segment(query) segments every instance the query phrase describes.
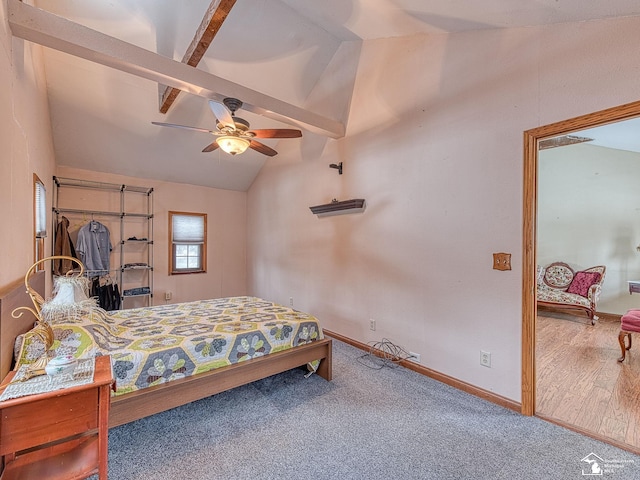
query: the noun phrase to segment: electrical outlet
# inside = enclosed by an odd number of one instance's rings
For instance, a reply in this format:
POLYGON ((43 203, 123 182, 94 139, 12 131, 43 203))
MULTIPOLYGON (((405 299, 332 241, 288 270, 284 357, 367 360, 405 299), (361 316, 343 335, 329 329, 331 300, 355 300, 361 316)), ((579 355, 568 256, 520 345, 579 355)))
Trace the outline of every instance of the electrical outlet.
POLYGON ((374 319, 370 319, 370 329, 371 331, 375 331, 376 329, 376 321, 374 319))
POLYGON ((165 293, 165 300, 168 301, 172 299, 172 292, 168 291, 166 292, 165 293))
POLYGON ((420 363, 421 361, 421 356, 419 353, 409 352, 409 355, 408 360, 412 361, 416 363, 420 363))
POLYGON ((289 299, 289 303, 291 307, 293 307, 294 303, 293 297, 290 297, 289 299))
POLYGON ((486 351, 481 350, 480 355, 480 364, 483 366, 491 368, 491 353, 486 351))

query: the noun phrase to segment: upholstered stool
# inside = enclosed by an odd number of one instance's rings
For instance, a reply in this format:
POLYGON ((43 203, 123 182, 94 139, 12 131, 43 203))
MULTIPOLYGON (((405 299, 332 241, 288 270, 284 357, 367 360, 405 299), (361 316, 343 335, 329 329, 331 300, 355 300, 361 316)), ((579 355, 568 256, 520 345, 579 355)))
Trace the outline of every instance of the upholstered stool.
POLYGON ((632 344, 631 335, 632 332, 636 333, 640 333, 640 310, 630 310, 621 317, 621 329, 618 337, 622 356, 618 359, 618 363, 624 361, 626 354, 626 350, 630 349, 632 344), (624 337, 628 336, 628 346, 625 347, 624 337))

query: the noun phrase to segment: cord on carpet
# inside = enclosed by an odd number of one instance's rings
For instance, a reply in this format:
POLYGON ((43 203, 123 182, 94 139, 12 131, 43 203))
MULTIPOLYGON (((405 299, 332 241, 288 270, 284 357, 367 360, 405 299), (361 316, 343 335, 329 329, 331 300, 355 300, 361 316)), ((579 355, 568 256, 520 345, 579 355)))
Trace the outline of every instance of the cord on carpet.
POLYGON ((404 360, 412 358, 414 356, 401 347, 393 343, 388 339, 384 338, 378 342, 369 342, 370 347, 369 352, 364 354, 357 358, 358 362, 372 369, 381 369, 385 367, 395 368, 404 360))

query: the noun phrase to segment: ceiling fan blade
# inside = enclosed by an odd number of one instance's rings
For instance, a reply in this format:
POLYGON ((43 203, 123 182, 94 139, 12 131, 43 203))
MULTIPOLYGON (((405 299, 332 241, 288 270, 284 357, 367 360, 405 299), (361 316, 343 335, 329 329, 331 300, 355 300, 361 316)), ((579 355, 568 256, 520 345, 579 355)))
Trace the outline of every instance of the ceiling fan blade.
POLYGON ((252 131, 255 135, 256 138, 297 138, 302 137, 302 133, 300 130, 292 129, 257 129, 252 131))
POLYGON ((273 156, 277 155, 277 152, 271 148, 266 145, 259 142, 255 140, 251 140, 249 147, 265 155, 269 156, 273 156))
POLYGON ((234 130, 236 129, 235 124, 233 120, 232 115, 225 105, 214 100, 209 100, 209 105, 211 109, 219 123, 234 130))
POLYGON ((216 150, 219 146, 217 142, 215 141, 205 147, 202 151, 204 153, 212 152, 212 151, 216 150))
POLYGON ((201 128, 181 125, 175 124, 166 123, 158 122, 150 122, 155 125, 156 125, 183 129, 202 132, 207 133, 214 134, 218 133, 213 131, 201 128))

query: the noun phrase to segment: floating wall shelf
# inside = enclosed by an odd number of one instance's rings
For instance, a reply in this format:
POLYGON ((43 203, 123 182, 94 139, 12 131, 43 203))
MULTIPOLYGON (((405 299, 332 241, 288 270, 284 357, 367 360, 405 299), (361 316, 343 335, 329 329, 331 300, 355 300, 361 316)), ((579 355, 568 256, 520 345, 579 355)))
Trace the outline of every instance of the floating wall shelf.
POLYGON ((354 199, 342 201, 337 201, 335 198, 331 203, 320 205, 310 207, 310 210, 319 217, 363 212, 366 207, 366 203, 364 199, 354 199))

